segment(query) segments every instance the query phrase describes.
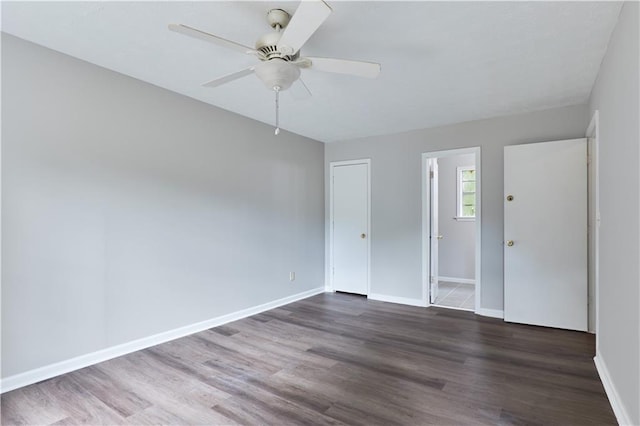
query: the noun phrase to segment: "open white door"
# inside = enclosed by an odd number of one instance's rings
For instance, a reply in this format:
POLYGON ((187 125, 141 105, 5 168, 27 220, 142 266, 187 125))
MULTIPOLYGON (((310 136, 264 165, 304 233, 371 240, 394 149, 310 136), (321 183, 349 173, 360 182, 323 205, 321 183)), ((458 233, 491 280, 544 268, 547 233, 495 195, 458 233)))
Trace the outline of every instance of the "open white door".
POLYGON ((340 291, 359 294, 368 295, 369 265, 369 164, 366 159, 361 162, 339 162, 331 164, 331 266, 331 285, 334 291, 340 291))
POLYGON ((438 158, 432 158, 429 160, 430 210, 430 231, 429 235, 430 243, 430 303, 434 304, 438 296, 439 285, 438 284, 438 245, 440 237, 438 226, 438 214, 439 210, 438 201, 438 158))
POLYGON ((586 331, 587 325, 587 139, 577 139, 504 147, 504 239, 504 321, 586 331))

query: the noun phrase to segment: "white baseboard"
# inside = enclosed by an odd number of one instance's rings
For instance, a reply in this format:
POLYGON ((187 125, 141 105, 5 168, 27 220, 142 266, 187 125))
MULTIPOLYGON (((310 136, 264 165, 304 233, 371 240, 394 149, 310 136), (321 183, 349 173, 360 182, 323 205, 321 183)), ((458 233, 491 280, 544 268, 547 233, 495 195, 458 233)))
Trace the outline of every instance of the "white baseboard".
POLYGON ((420 299, 416 299, 410 298, 400 297, 377 294, 372 293, 368 295, 368 299, 392 303, 407 305, 411 306, 426 307, 426 302, 420 299))
POLYGON ((596 353, 594 360, 595 365, 608 398, 619 425, 624 426, 629 425, 633 425, 631 417, 624 407, 617 391, 612 381, 607 367, 600 354, 596 353))
POLYGON ((476 314, 484 316, 503 319, 504 317, 504 311, 502 310, 498 310, 481 308, 475 312, 476 314))
POLYGON ((471 284, 475 285, 475 279, 459 278, 454 277, 438 276, 438 281, 454 282, 458 283, 471 284))
POLYGON ((95 364, 169 341, 225 324, 303 299, 325 292, 324 286, 273 301, 207 320, 153 335, 59 362, 1 379, 0 384, 0 393, 6 392, 95 364))

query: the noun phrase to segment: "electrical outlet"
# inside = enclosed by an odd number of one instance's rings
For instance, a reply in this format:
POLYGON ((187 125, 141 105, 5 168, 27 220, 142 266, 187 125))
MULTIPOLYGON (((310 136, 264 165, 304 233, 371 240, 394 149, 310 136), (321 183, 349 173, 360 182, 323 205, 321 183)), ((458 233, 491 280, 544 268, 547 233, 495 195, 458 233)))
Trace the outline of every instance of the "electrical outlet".
POLYGON ((290 273, 289 277, 290 281, 295 281, 295 272, 290 272, 290 273))

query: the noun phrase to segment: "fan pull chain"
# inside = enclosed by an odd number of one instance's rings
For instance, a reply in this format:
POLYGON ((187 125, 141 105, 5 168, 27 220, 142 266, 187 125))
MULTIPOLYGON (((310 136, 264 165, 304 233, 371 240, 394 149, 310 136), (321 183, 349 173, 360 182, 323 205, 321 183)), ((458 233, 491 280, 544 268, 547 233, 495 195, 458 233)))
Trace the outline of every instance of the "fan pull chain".
POLYGON ((279 98, 280 86, 274 86, 275 96, 275 114, 276 112, 275 124, 276 128, 275 129, 275 135, 277 135, 280 133, 279 122, 279 98))

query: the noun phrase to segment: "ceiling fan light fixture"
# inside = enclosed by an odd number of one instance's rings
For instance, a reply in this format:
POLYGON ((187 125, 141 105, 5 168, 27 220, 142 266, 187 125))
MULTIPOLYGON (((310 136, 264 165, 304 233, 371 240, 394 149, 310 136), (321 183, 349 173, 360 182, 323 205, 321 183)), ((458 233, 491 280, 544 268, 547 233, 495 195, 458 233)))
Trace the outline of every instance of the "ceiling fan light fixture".
POLYGON ((300 76, 300 70, 298 66, 290 62, 280 59, 275 58, 268 61, 261 62, 255 66, 255 73, 268 89, 274 90, 277 86, 279 91, 288 89, 300 76))

